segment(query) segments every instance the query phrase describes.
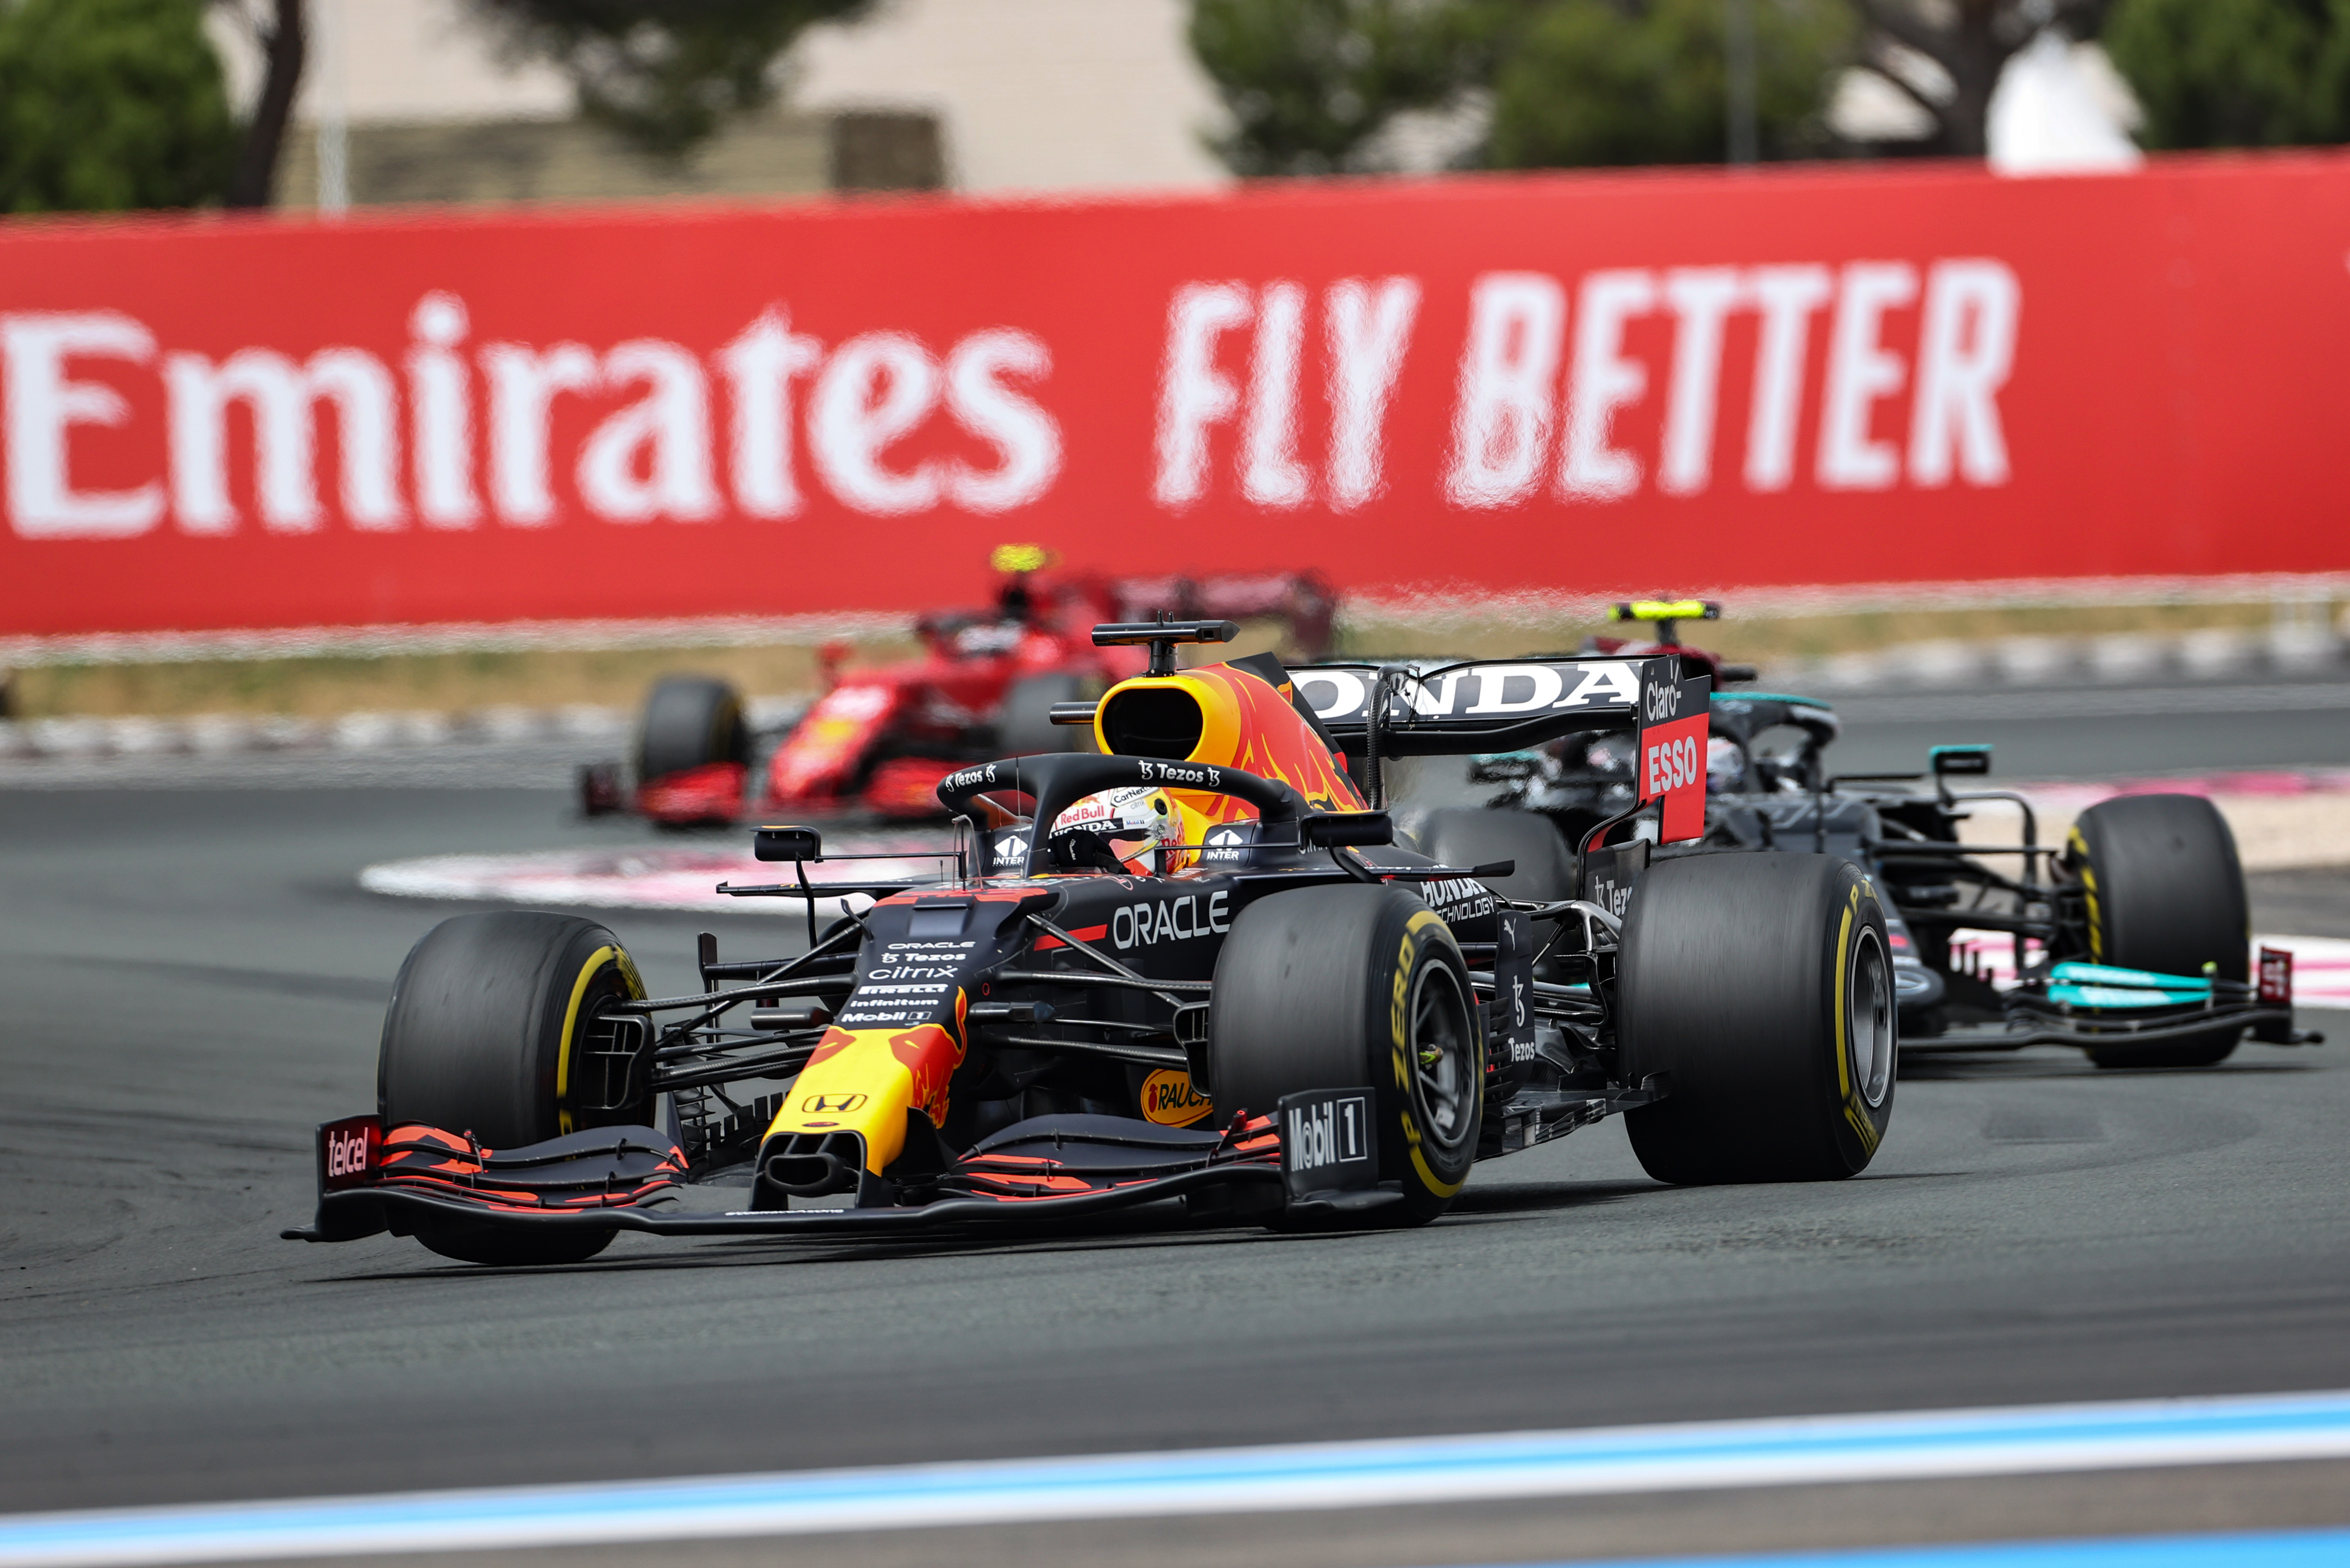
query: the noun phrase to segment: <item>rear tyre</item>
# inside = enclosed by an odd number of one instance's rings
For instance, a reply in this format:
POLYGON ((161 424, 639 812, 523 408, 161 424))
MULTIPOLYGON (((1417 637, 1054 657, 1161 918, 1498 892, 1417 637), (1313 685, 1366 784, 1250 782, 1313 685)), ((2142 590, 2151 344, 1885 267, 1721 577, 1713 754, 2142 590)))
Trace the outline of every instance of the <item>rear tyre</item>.
POLYGON ((1483 1049, 1468 970, 1451 930, 1420 898, 1399 888, 1351 886, 1304 889, 1265 897, 1239 914, 1217 962, 1210 1013, 1210 1089, 1219 1116, 1272 1113, 1284 1096, 1309 1090, 1369 1085, 1375 1088, 1379 1169, 1385 1180, 1400 1180, 1403 1203, 1370 1212, 1375 1222, 1421 1224, 1441 1214, 1464 1183, 1475 1157, 1482 1112, 1483 1049))
MULTIPOLYGON (((2241 982, 2249 977, 2248 902, 2235 845, 2226 821, 2208 800, 2189 795, 2146 794, 2108 800, 2082 812, 2068 840, 2068 860, 2082 882, 2090 961, 2119 967, 2199 977, 2209 961, 2219 979, 2241 982)), ((2097 1067, 2116 1069, 2201 1066, 2216 1064, 2232 1053, 2244 1030, 2238 1023, 2168 1043, 2094 1047, 2087 1053, 2097 1067)))
POLYGON ((1873 882, 1848 862, 1822 855, 1764 853, 1676 857, 1650 867, 1637 884, 1626 916, 1617 988, 1624 1076, 1636 1085, 1654 1074, 1669 1074, 1668 1097, 1626 1115, 1627 1131, 1644 1170, 1658 1179, 1680 1185, 1839 1179, 1864 1169, 1880 1144, 1892 1111, 1897 1040, 1894 988, 1884 917, 1873 882))
POLYGON ((1091 730, 1078 726, 1052 724, 1049 716, 1053 704, 1098 698, 1100 683, 1086 676, 1070 673, 1048 673, 1027 677, 1010 684, 997 714, 998 750, 1005 757, 1076 752, 1091 749, 1091 730))
POLYGON ((1576 874, 1565 837, 1547 817, 1521 810, 1447 808, 1430 813, 1419 836, 1424 852, 1441 865, 1465 867, 1505 859, 1516 862, 1513 875, 1484 880, 1496 893, 1512 899, 1553 902, 1575 897, 1576 874))
MULTIPOLYGON (((629 1063, 610 1054, 614 1030, 600 1015, 609 1003, 646 994, 634 965, 614 934, 592 920, 551 913, 504 911, 459 916, 441 922, 411 950, 395 983, 379 1049, 379 1107, 386 1127, 415 1123, 471 1135, 489 1149, 520 1147, 588 1127, 649 1123, 651 1107, 640 1091, 632 1091, 629 1063)), ((418 1235, 434 1252, 473 1262, 524 1264, 579 1261, 604 1250, 613 1232, 567 1231, 520 1236, 461 1221, 433 1221, 418 1235)))
POLYGON ((643 709, 635 761, 639 785, 665 776, 717 763, 746 763, 749 755, 749 737, 740 696, 723 680, 700 676, 669 676, 657 682, 643 709))

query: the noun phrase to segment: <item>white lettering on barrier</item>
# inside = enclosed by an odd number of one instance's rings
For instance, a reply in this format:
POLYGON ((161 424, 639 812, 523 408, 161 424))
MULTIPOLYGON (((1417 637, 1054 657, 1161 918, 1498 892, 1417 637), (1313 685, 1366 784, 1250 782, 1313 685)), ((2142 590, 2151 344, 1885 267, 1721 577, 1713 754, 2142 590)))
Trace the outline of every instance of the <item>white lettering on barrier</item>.
POLYGON ((798 515, 804 505, 794 465, 794 382, 816 368, 823 358, 823 344, 816 338, 790 332, 788 314, 779 306, 772 306, 714 357, 729 384, 732 416, 729 468, 736 505, 750 517, 780 520, 798 515))
POLYGON ((1373 283, 1349 277, 1332 285, 1325 297, 1327 353, 1331 369, 1332 429, 1326 482, 1330 507, 1340 512, 1358 508, 1383 492, 1383 437, 1386 410, 1401 373, 1422 291, 1418 278, 1391 275, 1373 283))
POLYGON ((468 529, 479 522, 480 509, 472 481, 473 418, 469 379, 464 363, 454 351, 470 329, 469 315, 462 300, 448 292, 435 291, 423 296, 411 314, 410 327, 415 342, 407 358, 411 402, 417 513, 428 527, 468 529))
POLYGON ((1179 510, 1201 499, 1207 492, 1209 469, 1207 432, 1211 426, 1228 421, 1238 407, 1238 392, 1232 380, 1215 367, 1216 346, 1223 334, 1248 322, 1254 311, 1248 289, 1236 283, 1192 283, 1178 288, 1170 304, 1167 343, 1157 419, 1153 497, 1161 507, 1179 510))
POLYGON ((1821 417, 1815 479, 1821 488, 1834 490, 1884 490, 1896 484, 1901 469, 1898 448, 1870 435, 1875 405, 1900 390, 1908 374, 1905 362, 1880 341, 1885 313, 1908 306, 1918 296, 1917 271, 1906 263, 1859 262, 1844 267, 1831 338, 1821 417))
POLYGON ((616 345, 602 359, 600 380, 606 388, 643 384, 644 397, 604 420, 582 447, 576 483, 588 509, 610 521, 634 524, 662 518, 683 522, 707 522, 718 515, 719 499, 712 477, 707 384, 694 356, 680 345, 642 337, 616 345))
POLYGON ((1555 278, 1534 273, 1491 273, 1479 277, 1471 286, 1470 332, 1461 355, 1451 461, 1445 482, 1445 495, 1457 506, 1481 508, 1502 506, 1522 500, 1537 487, 1549 445, 1555 378, 1566 313, 1565 292, 1555 278))
POLYGON ((1959 259, 1938 262, 1929 274, 1921 329, 1908 459, 1910 483, 1921 488, 1940 488, 1950 483, 1954 445, 1958 469, 1970 484, 1988 487, 2006 484, 2010 475, 2007 450, 1995 400, 2012 368, 2022 287, 2012 270, 1996 260, 1959 259))
POLYGON ((1833 276, 1825 267, 1814 265, 1758 267, 1749 275, 1748 286, 1761 317, 1744 467, 1745 484, 1751 493, 1768 493, 1786 490, 1792 483, 1812 317, 1834 296, 1833 276))
MULTIPOLYGON (((705 361, 683 344, 646 337, 617 344, 489 342, 468 353, 469 310, 455 294, 434 290, 416 303, 400 366, 357 347, 162 354, 145 325, 116 311, 0 313, 8 524, 25 538, 133 537, 169 515, 192 535, 231 535, 251 519, 271 533, 479 526, 485 512, 503 525, 536 529, 559 521, 564 472, 586 514, 622 523, 798 516, 808 504, 795 468, 795 428, 804 417, 813 475, 847 510, 886 517, 948 506, 993 515, 1047 496, 1063 472, 1063 431, 1036 392, 1055 363, 1042 338, 1005 327, 972 332, 939 353, 906 332, 864 332, 829 354, 775 304, 705 361), (160 376, 168 474, 123 488, 76 488, 68 472, 76 430, 138 433, 120 368, 160 376), (890 458, 941 414, 990 455, 890 458), (551 451, 559 399, 609 400, 576 453, 551 451), (713 433, 709 375, 724 379, 731 429, 713 433), (105 380, 71 371, 76 358, 117 364, 105 380), (236 462, 234 434, 250 423, 252 463, 236 462), (327 462, 336 464, 335 506, 320 497, 327 462), (473 376, 487 402, 477 437, 473 376), (250 472, 250 503, 230 493, 250 472)), ((1783 492, 1794 481, 1812 320, 1833 306, 1813 475, 1824 491, 2004 485, 2012 473, 1999 402, 2014 367, 2022 289, 2013 269, 1994 258, 1593 272, 1579 280, 1572 374, 1558 387, 1568 312, 1562 280, 1530 272, 1487 273, 1473 280, 1440 491, 1456 506, 1494 508, 1529 500, 1551 473, 1563 498, 1607 504, 1641 491, 1691 497, 1711 488, 1729 320, 1751 313, 1757 324, 1742 478, 1751 493, 1783 492), (1648 397, 1652 373, 1627 330, 1659 309, 1671 317, 1669 381, 1655 429, 1655 463, 1616 426, 1648 397)), ((1295 282, 1186 284, 1174 292, 1159 391, 1153 496, 1178 510, 1208 493, 1214 430, 1235 422, 1235 489, 1257 505, 1291 510, 1321 497, 1333 513, 1360 508, 1388 487, 1387 416, 1412 348, 1421 292, 1418 278, 1336 281, 1320 295, 1329 447, 1317 466, 1299 453, 1314 294, 1295 282), (1246 393, 1219 360, 1223 337, 1253 324, 1246 393)), ((1489 685, 1474 693, 1481 712, 1539 705, 1489 685)), ((1414 707, 1458 711, 1440 687, 1410 694, 1414 707)))
POLYGON ((1623 331, 1627 321, 1648 315, 1655 306, 1656 288, 1651 275, 1640 269, 1595 271, 1583 278, 1571 377, 1567 428, 1558 481, 1559 493, 1564 499, 1614 501, 1636 493, 1642 479, 1639 460, 1612 444, 1612 425, 1617 410, 1639 400, 1646 393, 1648 379, 1643 363, 1623 357, 1623 331))
POLYGON ((1736 268, 1674 269, 1664 275, 1663 296, 1675 319, 1674 348, 1669 389, 1658 471, 1658 488, 1669 495, 1694 495, 1703 493, 1710 484, 1726 319, 1746 296, 1746 288, 1736 268))
POLYGON ((499 342, 484 345, 478 358, 489 387, 490 489, 492 503, 501 521, 517 526, 540 526, 553 522, 556 509, 550 483, 549 450, 552 400, 558 393, 588 393, 596 388, 598 377, 597 356, 583 344, 567 342, 535 350, 526 345, 499 342))
POLYGON ((1308 472, 1296 455, 1297 407, 1305 293, 1297 284, 1282 280, 1264 287, 1258 308, 1243 435, 1243 494, 1259 505, 1288 509, 1304 505, 1311 494, 1308 472))
POLYGON ((77 491, 69 475, 68 434, 76 425, 120 429, 131 418, 130 406, 118 391, 102 383, 71 379, 67 364, 72 357, 108 358, 140 366, 153 361, 156 341, 144 325, 117 311, 81 313, 24 313, 0 317, 0 359, 5 359, 0 391, 5 398, 7 491, 11 524, 26 538, 120 538, 148 532, 164 509, 163 486, 153 481, 129 491, 77 491))

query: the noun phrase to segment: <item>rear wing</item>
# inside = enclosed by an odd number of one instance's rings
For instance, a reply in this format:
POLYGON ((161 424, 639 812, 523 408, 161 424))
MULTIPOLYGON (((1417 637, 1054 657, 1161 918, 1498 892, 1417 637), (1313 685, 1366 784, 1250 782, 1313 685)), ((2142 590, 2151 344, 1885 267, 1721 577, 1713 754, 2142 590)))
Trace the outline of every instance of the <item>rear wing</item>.
POLYGON ((1343 751, 1358 756, 1368 750, 1374 691, 1383 691, 1378 750, 1382 756, 1467 754, 1523 749, 1578 731, 1641 729, 1704 711, 1710 680, 1683 680, 1680 660, 1669 655, 1636 658, 1560 658, 1464 661, 1425 667, 1397 663, 1323 663, 1288 669, 1300 702, 1313 711, 1343 751))
POLYGON ((1423 668, 1401 664, 1328 663, 1289 670, 1297 702, 1311 711, 1343 753, 1358 758, 1454 755, 1520 750, 1580 731, 1626 730, 1637 732, 1638 800, 1665 799, 1662 840, 1670 844, 1702 834, 1711 679, 1684 676, 1680 659, 1666 655, 1635 658, 1556 658, 1463 661, 1423 668))

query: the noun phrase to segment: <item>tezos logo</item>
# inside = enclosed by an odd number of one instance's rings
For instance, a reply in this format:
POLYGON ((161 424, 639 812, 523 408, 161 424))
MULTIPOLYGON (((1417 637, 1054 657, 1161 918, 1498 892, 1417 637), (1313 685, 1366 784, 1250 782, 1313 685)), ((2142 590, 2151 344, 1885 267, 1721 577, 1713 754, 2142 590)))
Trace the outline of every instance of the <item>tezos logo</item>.
POLYGON ((1140 776, 1145 779, 1176 784, 1219 788, 1221 782, 1221 771, 1213 767, 1144 761, 1139 763, 1140 776))
POLYGON ((1109 929, 1114 945, 1122 950, 1165 941, 1181 940, 1228 931, 1231 921, 1225 910, 1228 894, 1220 890, 1202 898, 1190 893, 1171 899, 1119 906, 1113 913, 1109 929))
POLYGON ((949 775, 945 782, 946 787, 962 789, 983 783, 993 784, 997 781, 997 766, 992 763, 982 766, 962 770, 949 775))
POLYGON ((804 1098, 799 1108, 806 1114, 840 1114, 853 1112, 862 1107, 868 1096, 860 1093, 845 1094, 815 1094, 804 1098))

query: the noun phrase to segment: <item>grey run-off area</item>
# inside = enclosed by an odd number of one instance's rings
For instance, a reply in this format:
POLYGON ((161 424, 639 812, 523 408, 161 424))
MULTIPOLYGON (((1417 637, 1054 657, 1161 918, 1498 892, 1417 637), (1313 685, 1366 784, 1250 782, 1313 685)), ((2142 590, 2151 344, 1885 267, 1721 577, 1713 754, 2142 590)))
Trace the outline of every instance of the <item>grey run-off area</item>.
MULTIPOLYGON (((0 789, 0 1391, 14 1417, 0 1440, 0 1510, 31 1509, 1656 1420, 2350 1386, 2350 1182, 2339 1153, 2350 1097, 2345 1044, 2296 1053, 2250 1045, 2217 1072, 2116 1077, 2055 1051, 1920 1068, 1907 1077, 1887 1150, 1865 1179, 1838 1186, 1672 1191, 1645 1179, 1613 1127, 1479 1170, 1453 1217, 1423 1232, 1311 1239, 1144 1224, 992 1246, 660 1245, 631 1238, 587 1268, 530 1274, 466 1270, 387 1238, 329 1250, 276 1240, 309 1205, 309 1127, 372 1102, 375 1036, 392 971, 442 908, 360 893, 356 869, 384 858, 650 840, 637 827, 569 823, 557 759, 533 789, 341 776, 293 787, 0 789)), ((2310 1466, 1423 1511, 1370 1523, 1317 1519, 1032 1528, 949 1541, 860 1535, 793 1548, 801 1562, 998 1561, 1045 1550, 1107 1561, 1399 1563, 2350 1519, 2344 1466, 2310 1466)), ((1904 724, 1856 716, 1846 766, 1895 766, 1935 739, 1998 741, 2003 764, 2041 776, 2350 762, 2349 727, 2297 712, 1904 724)), ((615 914, 656 988, 689 984, 693 930, 712 923, 733 952, 785 940, 790 921, 615 914)), ((2256 884, 2262 929, 2350 934, 2350 875, 2304 871, 2256 884)), ((757 1561, 754 1546, 712 1544, 695 1561, 757 1561)), ((2340 1042, 2350 1016, 2315 1017, 2340 1042)))

